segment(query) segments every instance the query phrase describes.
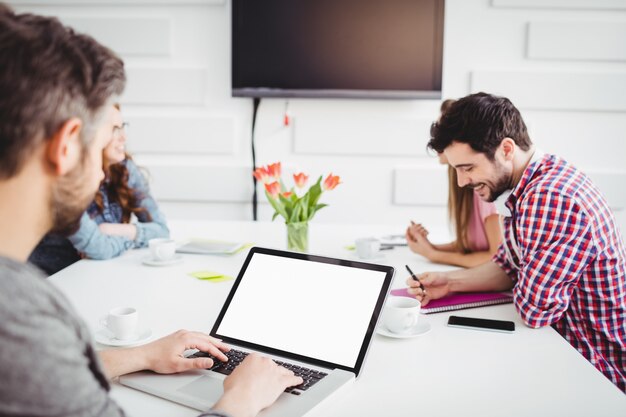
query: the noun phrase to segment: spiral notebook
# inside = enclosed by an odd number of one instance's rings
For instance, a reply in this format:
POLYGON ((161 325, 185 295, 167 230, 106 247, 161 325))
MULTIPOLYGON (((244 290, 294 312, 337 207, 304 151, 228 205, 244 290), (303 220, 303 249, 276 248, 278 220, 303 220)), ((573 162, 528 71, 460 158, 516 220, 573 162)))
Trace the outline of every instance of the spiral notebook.
MULTIPOLYGON (((492 292, 473 292, 471 293, 454 293, 440 299, 430 301, 427 306, 421 308, 420 313, 427 314, 450 311, 487 306, 500 304, 513 303, 513 298, 510 293, 492 292)), ((413 296, 408 293, 406 288, 393 290, 389 293, 395 296, 405 296, 413 298, 413 296)))

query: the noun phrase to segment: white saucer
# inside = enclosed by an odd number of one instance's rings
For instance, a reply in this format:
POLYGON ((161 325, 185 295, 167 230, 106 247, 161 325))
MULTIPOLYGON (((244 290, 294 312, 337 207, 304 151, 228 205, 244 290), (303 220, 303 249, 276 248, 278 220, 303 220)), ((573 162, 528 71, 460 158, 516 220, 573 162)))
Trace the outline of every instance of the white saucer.
POLYGON ((142 329, 140 332, 135 338, 127 340, 122 340, 116 339, 113 335, 107 328, 102 328, 96 332, 94 336, 95 341, 101 344, 111 346, 130 346, 135 345, 142 344, 149 340, 152 335, 152 332, 150 328, 142 329))
POLYGON ((144 265, 153 266, 168 266, 177 264, 183 261, 183 256, 180 254, 175 254, 173 258, 168 260, 161 261, 159 260, 155 260, 150 256, 149 255, 142 258, 142 262, 144 265))
POLYGON ((430 324, 426 322, 419 323, 408 331, 404 333, 394 333, 388 330, 384 324, 379 325, 376 330, 378 334, 388 337, 393 338, 411 338, 423 335, 427 333, 431 330, 430 324))

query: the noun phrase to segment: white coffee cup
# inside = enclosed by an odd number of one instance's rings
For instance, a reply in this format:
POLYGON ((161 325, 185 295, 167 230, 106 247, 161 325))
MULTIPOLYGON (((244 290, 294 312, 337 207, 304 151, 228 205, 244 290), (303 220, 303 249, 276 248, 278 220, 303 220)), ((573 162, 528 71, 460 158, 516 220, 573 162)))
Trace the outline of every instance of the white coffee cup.
POLYGON ((151 239, 148 243, 150 252, 153 260, 156 261, 167 261, 172 259, 175 255, 176 247, 176 243, 173 239, 165 238, 157 238, 151 239))
POLYGON ((128 340, 136 338, 138 333, 138 321, 139 317, 136 309, 131 307, 118 307, 111 310, 106 316, 101 319, 101 324, 109 330, 117 340, 128 340))
POLYGON ((367 259, 376 257, 380 251, 380 241, 372 237, 366 238, 360 238, 355 241, 356 250, 359 257, 363 259, 367 259))
POLYGON ((383 316, 383 323, 386 328, 393 333, 406 333, 418 324, 421 304, 416 298, 393 296, 386 300, 383 316))

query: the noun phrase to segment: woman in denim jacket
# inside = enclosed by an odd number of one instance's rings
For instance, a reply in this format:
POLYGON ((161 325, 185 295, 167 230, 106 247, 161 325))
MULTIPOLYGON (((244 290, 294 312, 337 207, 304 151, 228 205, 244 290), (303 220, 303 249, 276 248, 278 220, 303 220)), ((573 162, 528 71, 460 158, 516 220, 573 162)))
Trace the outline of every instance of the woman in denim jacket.
POLYGON ((68 238, 54 234, 46 235, 32 253, 28 260, 51 275, 82 258, 99 259, 108 259, 118 256, 129 249, 146 247, 150 239, 160 237, 169 237, 169 232, 164 217, 150 193, 145 178, 125 150, 126 135, 119 106, 115 105, 115 125, 110 144, 103 150, 103 166, 105 177, 95 198, 81 218, 79 230, 68 238), (139 221, 129 223, 133 214, 139 221))

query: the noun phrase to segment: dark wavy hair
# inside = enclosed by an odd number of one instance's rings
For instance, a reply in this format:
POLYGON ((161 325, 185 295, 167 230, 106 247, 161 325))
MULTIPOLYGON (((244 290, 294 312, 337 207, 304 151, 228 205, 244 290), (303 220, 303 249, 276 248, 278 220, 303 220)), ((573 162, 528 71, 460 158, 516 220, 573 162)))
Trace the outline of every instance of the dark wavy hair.
MULTIPOLYGON (((152 221, 150 214, 145 207, 141 207, 141 201, 145 196, 128 185, 129 173, 125 163, 121 162, 103 168, 105 173, 104 190, 107 194, 110 201, 116 202, 122 207, 122 223, 129 223, 132 215, 132 213, 148 222, 152 221)), ((101 188, 96 195, 94 201, 101 214, 104 209, 103 197, 101 188)), ((126 153, 126 160, 133 160, 130 155, 126 153)))
POLYGON ((517 108, 506 98, 482 92, 466 96, 451 104, 439 120, 431 126, 429 147, 440 154, 453 142, 467 143, 474 151, 485 154, 490 160, 494 159, 495 152, 504 138, 509 137, 524 151, 530 149, 532 142, 528 134, 526 126, 517 108))

